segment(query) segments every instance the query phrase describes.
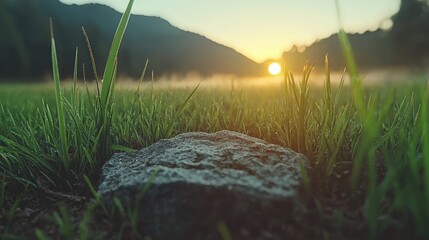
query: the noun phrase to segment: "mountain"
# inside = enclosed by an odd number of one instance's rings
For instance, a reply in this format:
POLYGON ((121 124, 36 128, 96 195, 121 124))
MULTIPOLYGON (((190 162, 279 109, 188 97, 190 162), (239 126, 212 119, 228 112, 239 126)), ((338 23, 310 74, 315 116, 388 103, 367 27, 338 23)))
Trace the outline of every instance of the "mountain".
MULTIPOLYGON (((325 60, 325 55, 328 54, 330 66, 332 70, 344 70, 345 64, 337 33, 326 38, 315 42, 311 45, 302 50, 295 46, 294 46, 288 51, 283 53, 283 60, 290 69, 294 71, 300 71, 305 64, 313 65, 319 69, 323 69, 325 60)), ((364 33, 348 34, 349 39, 353 49, 358 66, 363 69, 368 69, 388 67, 394 64, 393 59, 392 43, 387 32, 380 30, 375 31, 368 31, 364 33)))
MULTIPOLYGON (((87 75, 91 70, 91 64, 85 39, 81 27, 85 28, 91 42, 99 74, 103 68, 112 39, 121 14, 109 7, 97 4, 77 5, 67 5, 55 0, 0 0, 0 31, 6 34, 0 38, 0 78, 19 77, 43 77, 51 72, 49 18, 52 17, 57 46, 61 75, 71 76, 74 62, 75 46, 79 47, 80 56, 79 62, 84 63, 87 75)), ((119 74, 135 77, 139 76, 147 59, 149 59, 149 70, 154 71, 155 75, 197 73, 202 75, 223 74, 231 74, 240 76, 249 75, 254 75, 262 73, 261 65, 255 62, 231 48, 217 43, 203 36, 177 28, 162 18, 137 15, 133 15, 129 22, 118 58, 118 70, 119 74)))
MULTIPOLYGON (((391 19, 393 26, 387 31, 380 30, 374 31, 370 31, 360 34, 349 34, 349 39, 353 49, 358 66, 364 70, 391 67, 401 67, 412 68, 418 70, 427 70, 429 66, 429 1, 417 0, 401 0, 400 9, 391 19)), ((294 71, 300 71, 308 59, 308 64, 314 64, 319 69, 323 68, 325 55, 328 54, 330 61, 330 67, 335 70, 342 70, 345 66, 337 34, 334 34, 327 38, 317 41, 302 51, 298 47, 294 46, 288 51, 283 53, 283 61, 294 71)))

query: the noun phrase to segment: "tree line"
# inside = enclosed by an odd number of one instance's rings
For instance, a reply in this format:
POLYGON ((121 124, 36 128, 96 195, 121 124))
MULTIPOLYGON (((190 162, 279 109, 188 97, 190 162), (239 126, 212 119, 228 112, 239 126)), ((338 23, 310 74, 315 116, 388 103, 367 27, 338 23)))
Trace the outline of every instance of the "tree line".
MULTIPOLYGON (((361 69, 368 69, 398 67, 427 68, 429 65, 429 0, 402 0, 399 11, 390 19, 393 24, 391 28, 386 30, 379 29, 375 31, 368 31, 362 34, 349 34, 349 38, 353 48, 357 62, 361 69)), ((345 65, 337 34, 334 34, 327 38, 316 42, 302 51, 296 46, 283 54, 283 58, 288 67, 295 71, 300 71, 303 65, 307 63, 316 65, 316 67, 323 68, 325 55, 329 55, 331 69, 340 70, 344 69, 345 65)))
MULTIPOLYGON (((36 81, 41 78, 49 78, 51 70, 49 17, 53 22, 58 54, 61 75, 67 77, 73 74, 75 47, 79 47, 79 67, 85 66, 88 79, 93 79, 92 66, 86 41, 82 31, 82 25, 88 34, 96 62, 96 67, 98 71, 103 69, 109 48, 121 14, 106 6, 95 4, 79 5, 66 5, 56 0, 0 0, 0 79, 12 79, 23 78, 36 81)), ((135 78, 139 77, 148 58, 149 60, 148 74, 153 71, 157 77, 162 74, 171 74, 184 75, 188 73, 195 73, 204 76, 215 74, 228 74, 241 76, 261 74, 261 66, 252 60, 230 48, 214 42, 200 35, 179 29, 161 18, 135 15, 130 20, 119 55, 118 68, 118 74, 135 78)))

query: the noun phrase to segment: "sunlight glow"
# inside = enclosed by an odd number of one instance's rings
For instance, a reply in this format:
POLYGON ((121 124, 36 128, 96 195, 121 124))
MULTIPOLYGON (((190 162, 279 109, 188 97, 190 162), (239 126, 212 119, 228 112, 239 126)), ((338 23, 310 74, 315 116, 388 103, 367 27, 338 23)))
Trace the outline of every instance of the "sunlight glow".
POLYGON ((273 63, 271 63, 268 68, 269 73, 272 75, 278 75, 281 71, 282 70, 280 64, 279 64, 275 62, 273 63))

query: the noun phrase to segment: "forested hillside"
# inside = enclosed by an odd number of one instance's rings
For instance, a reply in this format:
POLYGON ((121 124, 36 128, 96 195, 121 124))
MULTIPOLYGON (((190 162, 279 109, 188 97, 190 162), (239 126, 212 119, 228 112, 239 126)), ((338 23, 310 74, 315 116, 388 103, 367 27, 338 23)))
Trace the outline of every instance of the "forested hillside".
MULTIPOLYGON (((368 31, 362 34, 349 34, 350 41, 353 48, 356 59, 361 69, 373 69, 391 67, 406 67, 419 68, 423 69, 429 67, 429 8, 427 0, 402 0, 399 12, 391 18, 393 24, 391 28, 386 30, 368 31)), ((302 51, 295 46, 288 51, 283 53, 283 59, 290 68, 296 71, 300 71, 305 63, 314 64, 319 67, 323 67, 325 55, 329 53, 330 59, 330 67, 336 70, 342 70, 345 66, 337 34, 330 35, 330 37, 317 41, 302 51)))
MULTIPOLYGON (((61 75, 70 76, 73 68, 75 47, 79 46, 80 56, 80 66, 83 62, 90 73, 91 64, 86 43, 81 29, 82 25, 88 34, 93 48, 98 70, 102 69, 118 22, 121 15, 109 7, 93 4, 79 6, 63 4, 57 0, 0 0, 0 68, 0 78, 39 78, 49 74, 51 66, 50 62, 49 17, 53 19, 55 34, 59 56, 61 75)), ((131 17, 119 57, 119 65, 118 70, 120 74, 138 77, 147 59, 149 59, 149 70, 153 70, 156 76, 170 73, 185 74, 191 72, 198 73, 202 75, 220 74, 253 75, 261 73, 261 66, 245 56, 230 48, 214 42, 200 35, 179 29, 161 18, 135 15, 131 17)))

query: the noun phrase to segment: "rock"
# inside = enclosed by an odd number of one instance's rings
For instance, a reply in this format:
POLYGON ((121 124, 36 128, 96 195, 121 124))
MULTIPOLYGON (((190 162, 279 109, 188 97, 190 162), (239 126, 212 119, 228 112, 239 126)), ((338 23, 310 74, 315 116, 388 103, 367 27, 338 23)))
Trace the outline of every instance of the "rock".
POLYGON ((170 139, 165 139, 134 153, 117 153, 103 167, 98 192, 108 204, 115 195, 124 201, 127 195, 131 200, 149 180, 154 172, 158 171, 156 177, 152 179, 151 186, 145 194, 141 203, 141 222, 139 226, 144 234, 152 239, 222 239, 218 227, 224 223, 232 235, 233 239, 284 239, 287 235, 298 239, 299 225, 299 214, 303 206, 302 199, 299 195, 301 166, 308 164, 305 157, 288 149, 239 133, 228 131, 222 131, 211 134, 198 132, 184 133, 170 139))

